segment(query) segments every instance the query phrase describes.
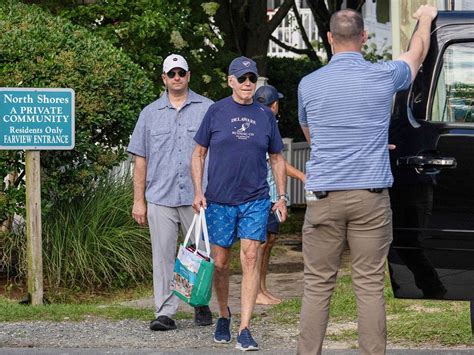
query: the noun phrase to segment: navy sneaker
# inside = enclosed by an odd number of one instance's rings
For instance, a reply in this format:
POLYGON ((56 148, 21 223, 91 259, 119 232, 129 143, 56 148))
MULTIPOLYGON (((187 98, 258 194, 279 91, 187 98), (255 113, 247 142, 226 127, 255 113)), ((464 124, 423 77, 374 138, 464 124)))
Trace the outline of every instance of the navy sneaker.
POLYGON ((228 307, 229 317, 227 318, 221 317, 217 319, 216 327, 214 335, 214 342, 219 343, 230 343, 232 339, 231 334, 231 315, 230 310, 228 307))
POLYGON ((259 350, 258 344, 256 343, 251 334, 248 328, 244 328, 240 333, 237 338, 236 350, 237 349, 244 351, 255 351, 259 350))

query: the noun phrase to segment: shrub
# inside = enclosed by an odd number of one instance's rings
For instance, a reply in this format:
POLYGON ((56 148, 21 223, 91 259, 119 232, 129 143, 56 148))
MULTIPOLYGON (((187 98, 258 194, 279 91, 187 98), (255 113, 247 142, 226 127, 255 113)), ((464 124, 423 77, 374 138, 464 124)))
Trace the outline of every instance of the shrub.
MULTIPOLYGON (((130 215, 130 209, 133 199, 132 181, 129 177, 117 179, 102 179, 92 193, 68 202, 57 203, 54 207, 54 213, 49 213, 43 220, 43 257, 45 282, 50 289, 65 288, 76 290, 129 286, 130 284, 150 279, 152 272, 152 259, 148 228, 139 228, 130 215)), ((14 270, 19 279, 25 277, 26 263, 25 254, 17 252, 24 249, 24 236, 11 233, 3 235, 3 242, 0 250, 3 254, 1 262, 9 266, 8 272, 14 270)))
MULTIPOLYGON (((25 5, 12 0, 0 2, 0 87, 73 88, 76 94, 76 148, 70 151, 41 151, 41 169, 43 206, 45 213, 51 205, 57 202, 68 201, 78 196, 84 195, 101 177, 107 175, 111 167, 117 165, 126 158, 125 148, 141 108, 153 100, 153 86, 139 67, 131 61, 129 57, 109 43, 93 35, 86 30, 61 18, 53 16, 34 5, 25 5)), ((0 151, 0 186, 6 173, 13 171, 21 172, 23 168, 24 153, 20 151, 0 151)), ((5 191, 0 198, 2 209, 11 211, 14 207, 18 210, 21 204, 11 203, 12 197, 20 201, 17 191, 23 191, 12 185, 8 190, 3 184, 0 191, 5 191)), ((21 174, 16 184, 22 186, 21 174)))

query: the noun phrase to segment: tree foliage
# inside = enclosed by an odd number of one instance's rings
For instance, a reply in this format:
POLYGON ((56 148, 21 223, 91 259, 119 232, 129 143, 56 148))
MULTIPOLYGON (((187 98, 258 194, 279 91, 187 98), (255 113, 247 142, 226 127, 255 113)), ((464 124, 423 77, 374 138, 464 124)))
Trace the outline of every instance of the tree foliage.
POLYGON ((161 77, 163 58, 172 53, 177 53, 182 55, 186 58, 193 74, 190 85, 192 89, 206 96, 213 98, 221 98, 223 89, 226 85, 226 67, 231 56, 222 49, 223 41, 213 28, 211 18, 217 12, 218 4, 214 2, 199 0, 181 0, 177 1, 161 0, 119 0, 112 2, 105 0, 98 0, 91 4, 67 6, 59 10, 57 6, 49 6, 61 15, 74 23, 85 27, 109 42, 129 55, 133 61, 141 66, 154 83, 156 94, 163 90, 161 77))
MULTIPOLYGON (((122 52, 103 40, 94 36, 88 31, 65 20, 47 13, 36 6, 22 4, 11 0, 0 3, 0 87, 71 88, 76 92, 75 119, 75 149, 70 151, 41 151, 41 170, 43 207, 87 193, 97 180, 109 173, 111 167, 118 165, 126 156, 125 148, 141 108, 154 98, 152 83, 146 77, 143 71, 122 52)), ((21 212, 23 198, 22 193, 24 151, 0 151, 0 175, 1 179, 0 198, 0 221, 14 212, 21 212), (7 188, 2 177, 11 172, 16 173, 16 181, 7 188)))
POLYGON ((297 94, 297 90, 300 80, 306 75, 319 68, 319 65, 311 61, 307 58, 296 59, 288 58, 278 58, 270 57, 268 60, 268 69, 269 83, 277 88, 278 91, 282 93, 284 97, 280 102, 280 109, 279 126, 282 137, 290 137, 297 141, 305 141, 298 119, 297 94))

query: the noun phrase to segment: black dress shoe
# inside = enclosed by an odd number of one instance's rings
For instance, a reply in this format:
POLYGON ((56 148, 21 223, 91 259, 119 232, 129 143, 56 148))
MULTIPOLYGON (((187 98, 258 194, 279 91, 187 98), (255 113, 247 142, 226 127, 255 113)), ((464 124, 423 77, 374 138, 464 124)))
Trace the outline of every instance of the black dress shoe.
POLYGON ((150 329, 154 331, 164 331, 173 330, 177 328, 175 321, 167 316, 160 316, 153 320, 150 324, 150 329))
POLYGON ((195 316, 194 321, 196 325, 201 326, 207 326, 212 324, 212 314, 209 307, 207 306, 201 306, 199 307, 195 307, 195 316))

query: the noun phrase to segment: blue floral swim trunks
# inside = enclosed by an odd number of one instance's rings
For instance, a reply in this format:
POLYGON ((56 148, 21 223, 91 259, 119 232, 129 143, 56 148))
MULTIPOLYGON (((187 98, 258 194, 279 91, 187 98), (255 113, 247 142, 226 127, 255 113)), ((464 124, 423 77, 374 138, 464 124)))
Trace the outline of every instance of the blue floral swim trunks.
POLYGON ((206 218, 208 225, 208 230, 210 243, 227 248, 231 246, 238 238, 243 239, 248 239, 266 242, 266 228, 270 206, 270 199, 260 199, 237 205, 228 205, 209 202, 206 211, 206 218))

